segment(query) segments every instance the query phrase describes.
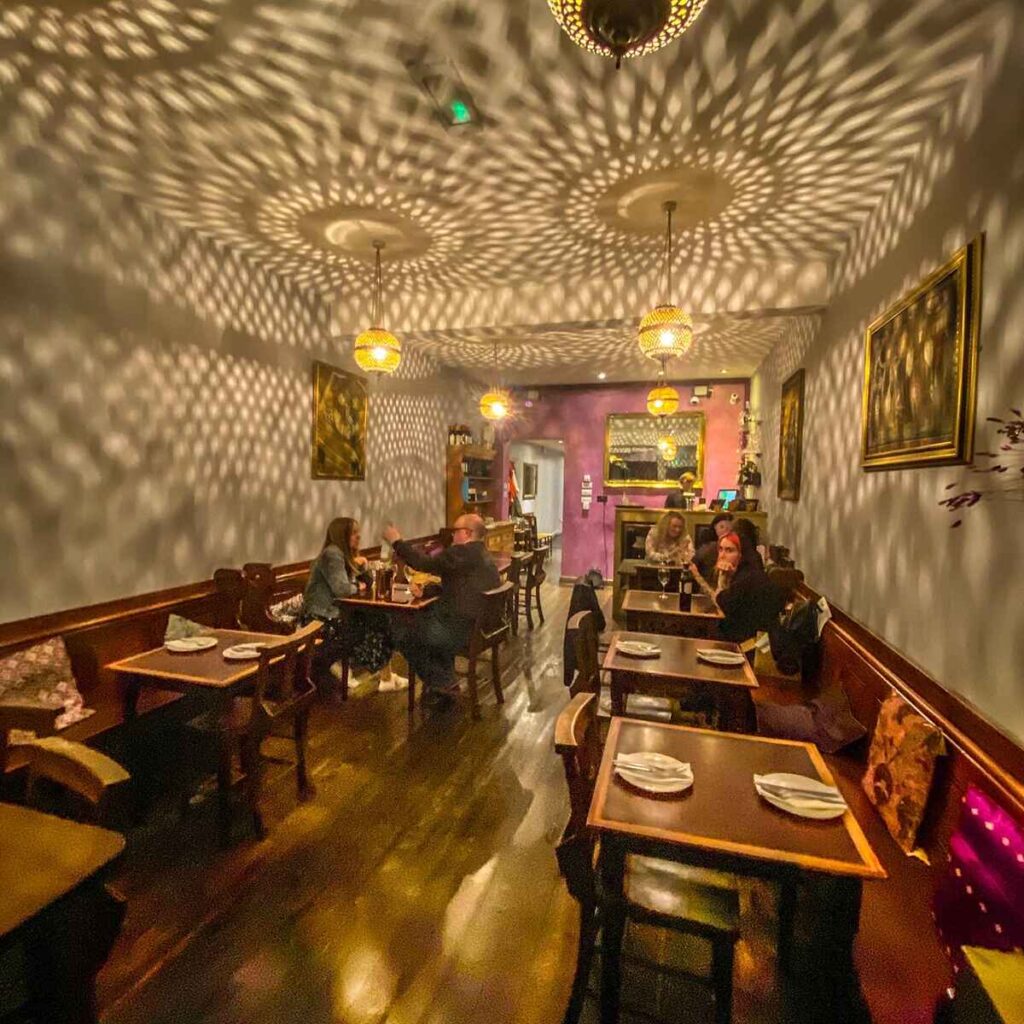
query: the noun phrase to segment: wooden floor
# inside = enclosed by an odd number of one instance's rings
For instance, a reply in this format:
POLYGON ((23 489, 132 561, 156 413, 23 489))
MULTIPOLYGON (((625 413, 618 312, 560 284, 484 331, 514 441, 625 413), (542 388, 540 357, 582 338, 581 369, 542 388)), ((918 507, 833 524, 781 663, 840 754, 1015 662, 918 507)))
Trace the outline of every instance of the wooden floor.
MULTIPOLYGON (((265 749, 280 759, 270 766, 265 804, 269 837, 260 843, 246 836, 240 816, 238 844, 228 850, 218 849, 212 800, 192 810, 182 821, 172 800, 133 836, 117 885, 130 901, 125 931, 99 982, 107 1024, 281 1024, 440 1024, 557 1024, 562 1016, 575 961, 576 911, 558 876, 553 848, 568 815, 564 779, 552 746, 554 719, 567 700, 562 681, 562 638, 570 588, 545 585, 547 623, 510 644, 505 707, 498 707, 486 685, 482 721, 471 722, 464 707, 407 726, 404 694, 354 695, 347 704, 317 707, 311 737, 315 800, 297 804, 288 743, 272 739, 265 749)), ((744 890, 744 937, 737 955, 736 1020, 745 1023, 810 1020, 805 1005, 787 1013, 777 986, 771 930, 775 898, 769 889, 744 890)), ((701 993, 636 971, 627 983, 627 997, 669 1022, 709 1020, 701 993)), ((639 933, 633 941, 649 945, 654 938, 639 933)))

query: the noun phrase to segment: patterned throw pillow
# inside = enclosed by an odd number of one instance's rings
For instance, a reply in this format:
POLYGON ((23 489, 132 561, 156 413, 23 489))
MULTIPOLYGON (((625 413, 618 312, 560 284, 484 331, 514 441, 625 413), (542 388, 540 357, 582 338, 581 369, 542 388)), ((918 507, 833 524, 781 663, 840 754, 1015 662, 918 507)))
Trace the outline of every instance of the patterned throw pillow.
POLYGON ((906 853, 913 854, 918 829, 922 821, 934 773, 936 758, 945 751, 942 733, 918 713, 897 694, 892 694, 881 706, 869 753, 867 770, 862 781, 863 790, 877 807, 882 818, 895 840, 906 853))
POLYGON ((297 621, 303 610, 303 593, 297 593, 288 598, 270 605, 268 609, 269 616, 273 619, 282 623, 291 624, 297 621))
POLYGON ((1006 951, 1024 947, 1024 826, 978 788, 971 786, 963 798, 959 825, 949 844, 949 870, 935 892, 933 911, 940 937, 956 972, 963 964, 962 946, 969 945, 1006 951))
POLYGON ((209 634, 212 630, 208 627, 173 613, 169 615, 168 622, 165 632, 165 641, 182 639, 209 634))
MULTIPOLYGON (((56 720, 56 728, 62 729, 91 715, 93 711, 84 707, 82 697, 78 690, 65 644, 61 637, 53 637, 29 648, 19 651, 0 659, 0 702, 37 704, 44 707, 64 709, 56 720)), ((20 733, 9 737, 12 743, 31 737, 31 733, 20 733)))

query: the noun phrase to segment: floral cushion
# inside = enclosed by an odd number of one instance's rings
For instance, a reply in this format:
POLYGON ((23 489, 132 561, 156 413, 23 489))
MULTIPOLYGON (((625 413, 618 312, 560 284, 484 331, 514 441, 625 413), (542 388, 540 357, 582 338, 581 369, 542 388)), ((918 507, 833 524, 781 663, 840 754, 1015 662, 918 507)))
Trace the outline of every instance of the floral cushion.
POLYGON ((303 609, 303 593, 298 593, 288 598, 270 605, 268 609, 269 616, 274 620, 284 623, 294 623, 301 616, 303 609))
MULTIPOLYGON (((63 709, 55 721, 56 728, 62 729, 91 715, 93 711, 84 707, 82 697, 78 690, 65 644, 61 637, 54 637, 0 659, 0 703, 24 703, 63 709)), ((31 738, 32 734, 20 731, 9 738, 12 743, 31 738)))
POLYGON ((211 628, 173 613, 169 615, 168 622, 165 632, 165 641, 182 639, 209 634, 211 628))
POLYGON ((1007 951, 1024 946, 1024 826, 978 788, 971 786, 963 798, 959 825, 949 844, 949 870, 935 892, 933 911, 939 935, 956 971, 963 965, 962 946, 970 945, 1007 951))
POLYGON ((868 757, 868 767, 862 781, 863 789, 875 805, 893 837, 906 853, 913 854, 918 830, 923 818, 934 773, 936 758, 945 751, 941 732, 918 713, 897 694, 893 694, 881 706, 868 757))

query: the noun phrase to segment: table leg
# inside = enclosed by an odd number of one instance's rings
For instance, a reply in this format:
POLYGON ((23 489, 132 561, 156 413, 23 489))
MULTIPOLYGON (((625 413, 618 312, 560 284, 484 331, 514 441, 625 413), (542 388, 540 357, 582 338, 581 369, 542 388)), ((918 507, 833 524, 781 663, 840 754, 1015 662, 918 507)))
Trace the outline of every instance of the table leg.
POLYGON ((757 730, 753 727, 755 719, 752 699, 748 690, 734 687, 720 687, 717 697, 717 701, 723 721, 720 727, 725 731, 753 734, 757 730))
POLYGON ((129 675, 124 686, 124 718, 126 722, 133 721, 137 716, 137 708, 141 687, 141 679, 135 675, 129 675))
POLYGON ((779 883, 777 950, 778 971, 783 974, 788 973, 792 965, 792 950, 794 939, 794 926, 799 887, 799 876, 784 873, 779 883))
POLYGON ((621 981, 621 952, 626 922, 624 888, 625 862, 626 850, 622 843, 611 837, 604 837, 598 862, 604 896, 601 964, 600 975, 600 1024, 617 1024, 619 1016, 621 981))
POLYGON ((625 714, 627 693, 622 673, 612 669, 610 675, 611 707, 613 716, 622 716, 625 714))

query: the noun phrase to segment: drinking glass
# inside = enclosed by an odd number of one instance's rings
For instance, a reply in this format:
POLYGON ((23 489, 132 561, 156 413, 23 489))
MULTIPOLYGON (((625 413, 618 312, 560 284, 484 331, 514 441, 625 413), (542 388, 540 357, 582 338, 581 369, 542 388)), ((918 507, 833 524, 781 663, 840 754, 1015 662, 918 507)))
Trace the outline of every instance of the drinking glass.
POLYGON ((667 585, 670 579, 670 573, 667 566, 661 565, 657 571, 657 578, 662 590, 662 598, 665 598, 667 585))

